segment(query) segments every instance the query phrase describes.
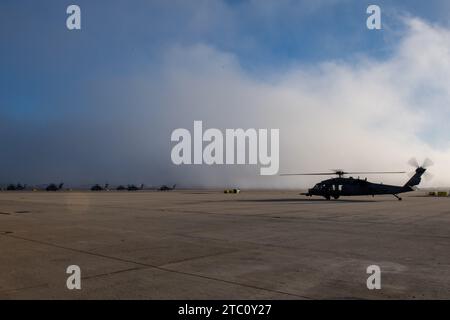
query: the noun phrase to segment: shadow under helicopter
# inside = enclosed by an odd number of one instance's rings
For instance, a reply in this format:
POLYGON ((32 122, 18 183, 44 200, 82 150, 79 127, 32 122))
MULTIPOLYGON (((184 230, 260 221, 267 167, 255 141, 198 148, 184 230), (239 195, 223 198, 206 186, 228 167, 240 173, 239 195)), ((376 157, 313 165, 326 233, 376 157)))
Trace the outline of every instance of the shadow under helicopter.
POLYGON ((368 203, 377 202, 394 201, 398 201, 395 199, 376 199, 372 200, 368 199, 345 199, 329 200, 318 198, 305 199, 305 198, 279 198, 275 199, 249 199, 235 200, 242 202, 254 202, 271 203, 269 202, 277 203, 284 202, 288 203, 289 202, 294 203, 292 202, 309 203, 318 203, 316 204, 325 203, 368 203))

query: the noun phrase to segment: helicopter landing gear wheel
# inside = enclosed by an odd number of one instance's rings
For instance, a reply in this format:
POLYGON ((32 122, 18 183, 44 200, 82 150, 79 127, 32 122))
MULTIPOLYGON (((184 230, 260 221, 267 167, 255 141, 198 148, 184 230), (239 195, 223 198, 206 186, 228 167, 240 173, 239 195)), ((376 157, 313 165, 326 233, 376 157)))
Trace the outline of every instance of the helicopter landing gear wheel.
POLYGON ((336 195, 332 197, 336 200, 339 199, 339 195, 336 195))
POLYGON ((400 202, 402 199, 402 198, 395 194, 394 195, 400 202))
POLYGON ((332 198, 328 195, 326 196, 325 197, 326 200, 330 200, 332 198))

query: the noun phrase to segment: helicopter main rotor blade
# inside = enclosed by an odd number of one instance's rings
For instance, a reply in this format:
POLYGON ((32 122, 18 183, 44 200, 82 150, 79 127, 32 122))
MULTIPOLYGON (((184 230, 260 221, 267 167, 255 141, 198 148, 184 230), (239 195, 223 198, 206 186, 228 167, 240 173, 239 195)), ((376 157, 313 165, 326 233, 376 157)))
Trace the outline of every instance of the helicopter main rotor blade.
POLYGON ((401 174, 406 172, 404 171, 387 171, 383 172, 344 172, 344 174, 401 174))
POLYGON ((387 171, 381 172, 348 172, 340 171, 342 172, 338 172, 318 173, 300 173, 284 174, 280 174, 280 176, 286 176, 305 175, 335 175, 354 174, 397 174, 406 173, 403 171, 393 171, 385 172, 387 171))
POLYGON ((280 174, 280 176, 287 176, 304 175, 336 175, 336 173, 334 172, 330 172, 326 173, 298 173, 284 174, 280 174))

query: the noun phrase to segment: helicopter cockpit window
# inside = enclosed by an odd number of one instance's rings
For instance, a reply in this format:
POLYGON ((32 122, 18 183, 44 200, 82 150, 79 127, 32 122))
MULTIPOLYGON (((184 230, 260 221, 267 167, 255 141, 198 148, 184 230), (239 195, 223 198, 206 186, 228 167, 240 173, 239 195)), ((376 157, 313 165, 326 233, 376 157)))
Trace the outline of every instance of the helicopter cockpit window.
POLYGON ((313 188, 313 189, 320 190, 324 188, 325 188, 325 184, 321 184, 320 183, 316 184, 313 188))

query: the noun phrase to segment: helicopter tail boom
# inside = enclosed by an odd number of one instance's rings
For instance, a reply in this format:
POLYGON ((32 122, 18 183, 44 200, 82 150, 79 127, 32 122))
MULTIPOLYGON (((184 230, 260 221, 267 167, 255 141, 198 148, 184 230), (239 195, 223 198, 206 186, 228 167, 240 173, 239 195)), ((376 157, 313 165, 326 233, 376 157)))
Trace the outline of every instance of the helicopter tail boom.
POLYGON ((421 182, 421 176, 425 173, 426 169, 427 168, 419 167, 415 170, 415 174, 405 183, 404 187, 407 188, 407 187, 411 188, 417 185, 421 182))

